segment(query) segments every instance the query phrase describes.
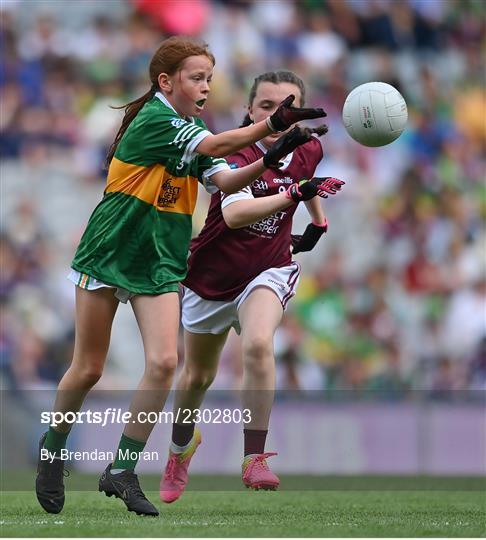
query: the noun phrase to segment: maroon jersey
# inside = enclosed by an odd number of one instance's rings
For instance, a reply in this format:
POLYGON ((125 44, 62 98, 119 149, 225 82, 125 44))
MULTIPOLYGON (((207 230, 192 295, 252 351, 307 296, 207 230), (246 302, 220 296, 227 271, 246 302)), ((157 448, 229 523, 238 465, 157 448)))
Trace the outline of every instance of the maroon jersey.
MULTIPOLYGON (((286 190, 293 183, 305 178, 311 178, 323 155, 322 147, 318 139, 314 138, 301 146, 286 158, 284 167, 278 171, 269 169, 249 186, 231 196, 218 192, 212 195, 209 211, 202 231, 190 244, 190 256, 188 262, 188 273, 183 283, 201 297, 212 301, 230 301, 236 298, 254 278, 267 269, 288 266, 291 262, 291 238, 292 218, 297 205, 289 207, 246 227, 231 230, 226 224, 221 209, 237 200, 255 198, 273 195, 286 190)), ((261 143, 257 143, 226 158, 232 168, 242 167, 256 161, 264 155, 265 149, 261 143)))

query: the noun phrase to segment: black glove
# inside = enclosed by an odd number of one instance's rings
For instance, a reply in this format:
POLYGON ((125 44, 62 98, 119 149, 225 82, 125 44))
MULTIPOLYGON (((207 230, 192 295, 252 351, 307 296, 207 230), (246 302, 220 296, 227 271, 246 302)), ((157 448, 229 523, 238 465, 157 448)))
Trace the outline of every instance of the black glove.
POLYGON ((313 223, 309 224, 302 235, 291 235, 291 241, 293 249, 292 253, 296 254, 300 252, 304 252, 311 251, 315 246, 322 235, 327 232, 328 224, 327 219, 325 219, 325 223, 322 225, 317 225, 313 223))
POLYGON ((267 168, 272 168, 277 169, 284 164, 279 161, 282 159, 293 151, 299 146, 309 141, 314 133, 320 136, 325 134, 328 130, 327 125, 322 125, 315 128, 302 128, 297 126, 281 137, 268 149, 263 159, 264 166, 267 168))
POLYGON ((345 183, 345 182, 332 177, 315 177, 309 180, 303 180, 290 186, 286 192, 286 196, 294 201, 294 202, 307 201, 317 195, 322 198, 327 198, 330 193, 332 195, 337 193, 345 183))
POLYGON ((290 106, 296 97, 293 95, 289 95, 285 100, 281 102, 277 109, 267 120, 267 125, 272 132, 277 132, 284 131, 297 122, 308 119, 313 119, 327 116, 327 113, 321 108, 298 108, 290 106))

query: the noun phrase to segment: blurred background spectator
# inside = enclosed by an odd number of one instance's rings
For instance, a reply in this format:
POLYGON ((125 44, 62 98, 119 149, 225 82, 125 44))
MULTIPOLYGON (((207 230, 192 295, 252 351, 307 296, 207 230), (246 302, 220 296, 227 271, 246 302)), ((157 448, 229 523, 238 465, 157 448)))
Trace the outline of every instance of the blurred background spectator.
MULTIPOLYGON (((324 203, 331 230, 312 253, 297 256, 304 268, 300 288, 276 336, 279 387, 302 391, 321 390, 325 396, 343 388, 359 396, 374 392, 384 399, 399 398, 416 389, 444 399, 457 390, 486 390, 486 238, 484 224, 486 213, 485 165, 486 118, 484 84, 485 12, 483 0, 213 0, 74 2, 4 0, 1 5, 0 43, 3 52, 0 70, 1 126, 0 334, 1 368, 5 385, 15 388, 53 387, 68 365, 72 349, 74 292, 66 277, 72 255, 89 216, 103 193, 103 160, 122 116, 108 106, 127 102, 148 89, 148 63, 159 42, 172 33, 187 33, 208 41, 217 61, 205 119, 214 132, 237 127, 244 116, 247 94, 255 76, 266 70, 292 69, 308 83, 308 104, 325 107, 331 132, 323 139, 325 155, 317 173, 343 178, 348 184, 341 195, 324 203), (344 132, 340 118, 344 98, 354 86, 372 80, 386 81, 401 90, 409 106, 409 123, 402 137, 388 147, 369 149, 358 145, 344 132)), ((122 308, 117 315, 107 373, 100 385, 128 388, 142 367, 142 354, 130 308, 122 308)), ((233 335, 223 356, 216 387, 231 388, 239 385, 238 340, 233 335)), ((204 222, 209 196, 201 192, 194 223, 195 234, 204 222)), ((301 233, 307 222, 306 210, 298 209, 294 229, 301 233)))

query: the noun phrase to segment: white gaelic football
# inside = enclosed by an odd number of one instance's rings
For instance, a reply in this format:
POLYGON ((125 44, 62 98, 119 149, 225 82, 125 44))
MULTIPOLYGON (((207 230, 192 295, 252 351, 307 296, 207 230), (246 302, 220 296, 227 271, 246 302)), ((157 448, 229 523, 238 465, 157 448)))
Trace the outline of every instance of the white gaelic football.
POLYGON ((408 115, 406 102, 400 93, 391 85, 381 82, 370 82, 361 85, 352 90, 345 101, 342 114, 344 125, 349 135, 356 141, 365 146, 376 147, 387 145, 397 139, 403 131, 407 123, 408 115))

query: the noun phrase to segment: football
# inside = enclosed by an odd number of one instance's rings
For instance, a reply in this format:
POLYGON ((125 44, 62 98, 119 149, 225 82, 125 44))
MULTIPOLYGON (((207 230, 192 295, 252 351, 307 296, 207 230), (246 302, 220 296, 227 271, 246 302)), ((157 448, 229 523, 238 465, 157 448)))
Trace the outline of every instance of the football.
POLYGON ((352 90, 347 97, 343 107, 342 117, 345 128, 349 135, 356 141, 365 146, 372 147, 378 147, 386 145, 397 139, 404 130, 408 119, 407 105, 401 94, 391 85, 381 82, 370 82, 361 85, 352 90))

